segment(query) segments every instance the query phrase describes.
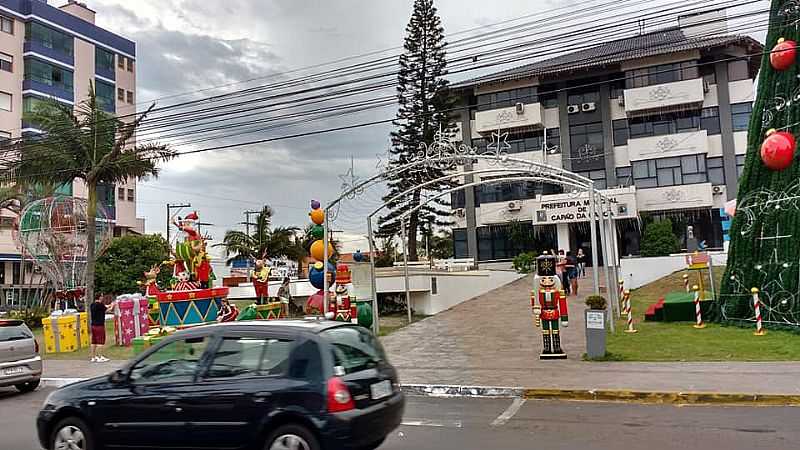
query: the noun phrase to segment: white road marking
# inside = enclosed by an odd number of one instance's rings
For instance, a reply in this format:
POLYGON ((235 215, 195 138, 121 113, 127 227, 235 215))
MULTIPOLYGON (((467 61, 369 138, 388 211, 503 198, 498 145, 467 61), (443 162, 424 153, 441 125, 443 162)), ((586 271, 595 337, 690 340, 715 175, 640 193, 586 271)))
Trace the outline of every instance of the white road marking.
POLYGON ((405 420, 400 424, 403 426, 419 426, 428 427, 451 428, 462 428, 462 424, 460 421, 444 422, 439 422, 426 419, 408 419, 410 420, 405 420))
POLYGON ((526 401, 526 399, 520 398, 515 398, 512 402, 510 406, 491 423, 491 426, 497 427, 506 424, 520 409, 526 401))

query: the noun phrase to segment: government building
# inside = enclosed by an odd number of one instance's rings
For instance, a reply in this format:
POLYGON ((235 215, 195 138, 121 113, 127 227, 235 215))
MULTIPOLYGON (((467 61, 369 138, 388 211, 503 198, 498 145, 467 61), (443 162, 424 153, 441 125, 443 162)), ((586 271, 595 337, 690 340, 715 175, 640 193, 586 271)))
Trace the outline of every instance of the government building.
MULTIPOLYGON (((456 120, 457 139, 483 152, 497 140, 510 156, 561 167, 587 177, 611 199, 617 231, 617 250, 621 256, 638 255, 643 222, 671 218, 674 230, 685 248, 687 227, 692 226, 695 238, 708 248, 723 248, 730 221, 723 209, 726 202, 736 197, 738 177, 743 167, 747 146, 747 130, 754 97, 754 80, 759 69, 763 46, 752 37, 726 34, 723 12, 681 18, 679 26, 605 43, 587 49, 453 84, 451 88, 466 108, 456 120)), ((522 251, 560 249, 591 253, 590 226, 584 206, 588 195, 578 196, 559 185, 523 181, 481 185, 453 195, 455 258, 476 257, 481 262, 509 260, 522 251)), ((484 163, 477 163, 472 170, 491 168, 484 163)))

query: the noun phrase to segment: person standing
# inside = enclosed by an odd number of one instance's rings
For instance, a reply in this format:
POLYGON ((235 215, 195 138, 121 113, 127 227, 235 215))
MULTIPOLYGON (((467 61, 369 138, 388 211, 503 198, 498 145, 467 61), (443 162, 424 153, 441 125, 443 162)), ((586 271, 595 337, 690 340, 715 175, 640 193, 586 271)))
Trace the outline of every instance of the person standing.
POLYGON ((569 290, 573 295, 578 296, 578 279, 577 258, 572 255, 571 251, 566 252, 566 267, 567 279, 569 283, 569 290))
POLYGON ((565 254, 563 249, 560 249, 558 253, 557 265, 556 266, 557 276, 559 276, 562 284, 562 289, 565 293, 565 295, 570 295, 570 287, 567 268, 566 269, 567 262, 565 254))
POLYGON ((283 278, 282 284, 278 290, 277 295, 281 302, 281 317, 289 317, 289 303, 292 299, 290 288, 290 279, 288 276, 283 278))
POLYGON ((101 354, 106 341, 105 317, 108 309, 113 309, 116 301, 112 301, 110 305, 106 305, 103 300, 102 296, 98 296, 90 306, 90 320, 91 336, 90 355, 91 357, 90 362, 104 363, 110 360, 101 354))
POLYGON ((578 275, 581 277, 585 277, 586 257, 582 247, 580 247, 577 252, 577 256, 576 257, 577 261, 578 275))

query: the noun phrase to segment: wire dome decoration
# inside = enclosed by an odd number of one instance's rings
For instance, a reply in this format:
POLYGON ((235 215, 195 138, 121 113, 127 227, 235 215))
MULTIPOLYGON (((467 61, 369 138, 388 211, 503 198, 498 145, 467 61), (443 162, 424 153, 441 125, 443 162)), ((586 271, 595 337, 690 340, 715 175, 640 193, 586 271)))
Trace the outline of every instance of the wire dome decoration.
MULTIPOLYGON (((67 196, 54 196, 32 202, 22 210, 17 226, 16 243, 21 252, 29 257, 53 285, 56 290, 71 290, 84 287, 86 283, 85 275, 88 243, 87 222, 88 202, 84 199, 67 196)), ((95 254, 99 256, 108 246, 112 237, 112 222, 106 209, 97 204, 96 221, 95 254)))

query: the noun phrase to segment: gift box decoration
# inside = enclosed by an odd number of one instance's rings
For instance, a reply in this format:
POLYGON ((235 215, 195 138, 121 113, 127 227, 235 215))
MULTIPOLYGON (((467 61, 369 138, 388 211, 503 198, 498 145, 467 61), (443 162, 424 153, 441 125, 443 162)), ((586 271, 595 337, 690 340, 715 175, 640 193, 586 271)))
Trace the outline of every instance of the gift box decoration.
POLYGON ((160 326, 182 327, 216 321, 222 299, 227 297, 228 293, 227 287, 187 291, 168 291, 157 294, 160 316, 160 326))
POLYGON ((149 348, 157 344, 167 336, 161 335, 142 335, 144 336, 139 336, 132 339, 132 344, 134 352, 137 355, 149 348))
POLYGON ((257 317, 255 318, 262 320, 276 320, 280 318, 282 310, 282 304, 279 300, 274 302, 270 302, 262 305, 256 305, 255 310, 256 308, 257 317))
POLYGON ((89 347, 89 335, 88 316, 85 312, 76 314, 52 315, 42 319, 43 330, 45 349, 46 353, 62 353, 73 352, 81 348, 89 347))
POLYGON ((133 338, 146 334, 150 327, 149 304, 148 299, 142 296, 132 295, 125 295, 117 298, 114 310, 114 320, 115 340, 117 345, 122 346, 131 346, 133 338))

